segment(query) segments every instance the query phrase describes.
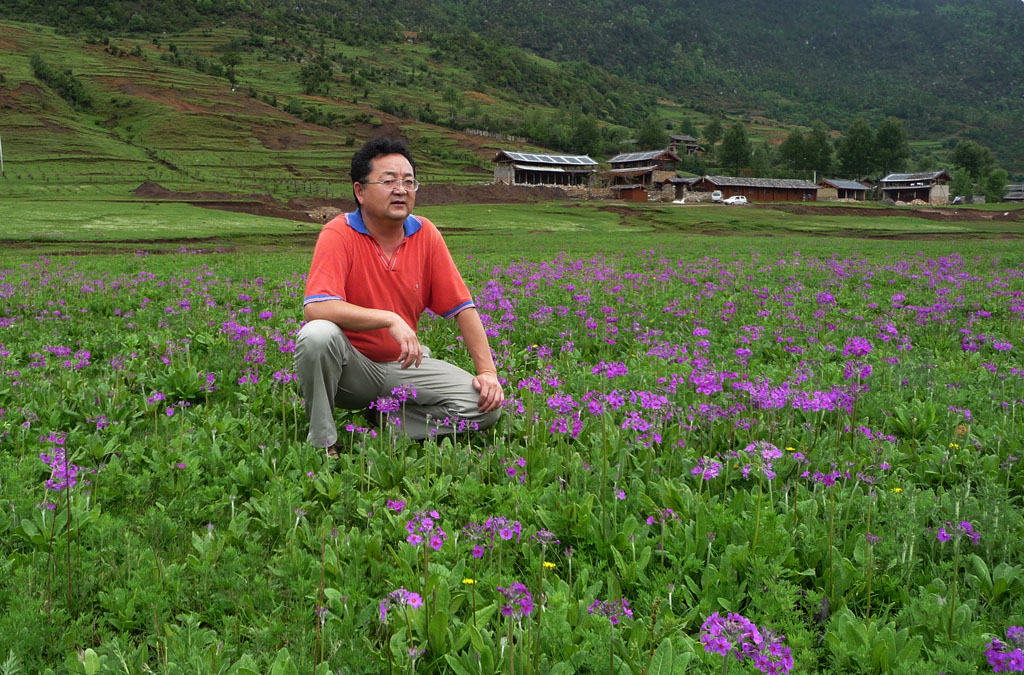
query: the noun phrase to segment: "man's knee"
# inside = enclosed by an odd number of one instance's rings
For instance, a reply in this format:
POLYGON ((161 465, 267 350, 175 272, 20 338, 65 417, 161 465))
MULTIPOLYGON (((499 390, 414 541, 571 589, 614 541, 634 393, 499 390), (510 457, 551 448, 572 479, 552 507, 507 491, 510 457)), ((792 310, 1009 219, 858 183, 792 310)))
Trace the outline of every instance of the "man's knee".
POLYGON ((317 319, 307 323, 301 328, 296 340, 296 351, 297 357, 319 354, 335 345, 339 337, 343 334, 338 326, 330 321, 317 319))
POLYGON ((501 413, 501 408, 499 408, 486 413, 481 414, 477 421, 480 430, 488 429, 494 426, 499 420, 501 413))

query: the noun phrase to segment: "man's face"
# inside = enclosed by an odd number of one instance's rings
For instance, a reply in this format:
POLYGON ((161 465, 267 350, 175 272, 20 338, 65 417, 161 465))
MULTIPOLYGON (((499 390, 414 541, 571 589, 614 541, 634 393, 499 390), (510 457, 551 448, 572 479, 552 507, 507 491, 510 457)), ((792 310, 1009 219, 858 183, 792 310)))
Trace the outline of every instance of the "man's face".
POLYGON ((403 180, 414 177, 411 165, 405 157, 399 154, 389 154, 374 158, 371 162, 372 168, 365 182, 355 184, 355 194, 360 204, 364 219, 380 221, 402 222, 410 215, 414 205, 416 193, 400 186, 390 190, 378 182, 389 179, 403 180))

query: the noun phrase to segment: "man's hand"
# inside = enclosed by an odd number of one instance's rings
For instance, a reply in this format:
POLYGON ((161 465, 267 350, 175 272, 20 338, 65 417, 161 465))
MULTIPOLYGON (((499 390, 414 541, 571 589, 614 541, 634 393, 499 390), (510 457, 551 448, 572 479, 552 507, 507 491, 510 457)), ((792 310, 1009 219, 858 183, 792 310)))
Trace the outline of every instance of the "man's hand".
POLYGON ((473 378, 472 382, 474 387, 480 394, 478 405, 480 413, 486 413, 499 408, 502 404, 505 398, 504 393, 497 376, 495 372, 485 371, 473 378))
POLYGON ((414 364, 417 368, 421 364, 423 356, 423 349, 416 334, 398 314, 394 314, 386 327, 392 338, 397 342, 401 349, 398 359, 401 363, 401 368, 406 369, 414 364))

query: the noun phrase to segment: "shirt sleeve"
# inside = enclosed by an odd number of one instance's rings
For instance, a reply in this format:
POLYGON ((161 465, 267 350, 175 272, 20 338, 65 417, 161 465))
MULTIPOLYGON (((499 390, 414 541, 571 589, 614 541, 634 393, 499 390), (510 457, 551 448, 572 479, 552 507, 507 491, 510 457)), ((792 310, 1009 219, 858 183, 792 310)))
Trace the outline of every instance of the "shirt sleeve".
POLYGON ((313 303, 331 300, 345 300, 345 290, 349 266, 349 256, 341 234, 334 227, 325 226, 318 238, 314 251, 310 271, 307 277, 303 306, 313 303))
POLYGON ((442 236, 431 223, 429 229, 433 240, 430 253, 431 282, 429 288, 429 296, 426 304, 431 311, 445 318, 452 318, 465 309, 476 307, 473 299, 451 256, 442 236))

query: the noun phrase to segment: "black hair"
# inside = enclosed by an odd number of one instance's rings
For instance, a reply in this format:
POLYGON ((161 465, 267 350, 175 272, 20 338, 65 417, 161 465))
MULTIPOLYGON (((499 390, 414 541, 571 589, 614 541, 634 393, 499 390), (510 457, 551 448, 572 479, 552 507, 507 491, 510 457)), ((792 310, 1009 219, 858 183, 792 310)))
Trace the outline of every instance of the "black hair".
POLYGON ((353 156, 351 166, 351 178, 353 183, 363 183, 372 171, 372 160, 383 155, 398 154, 404 156, 409 162, 415 176, 415 164, 410 151, 406 143, 399 139, 381 136, 368 140, 353 156))

